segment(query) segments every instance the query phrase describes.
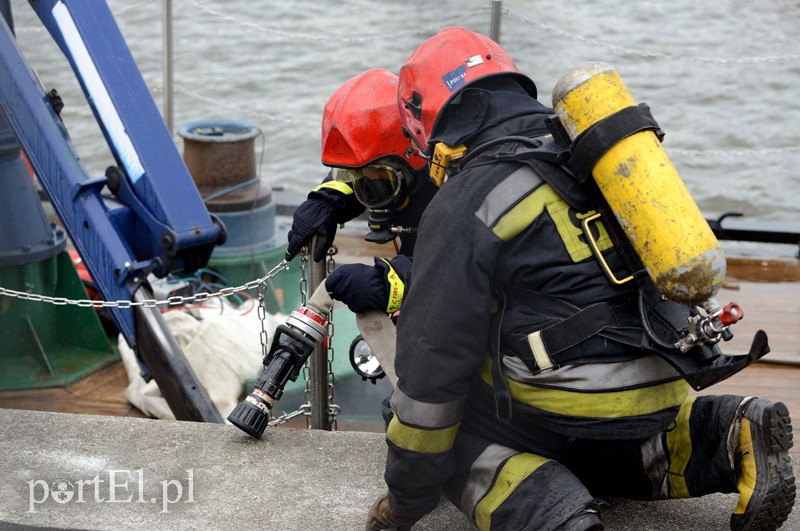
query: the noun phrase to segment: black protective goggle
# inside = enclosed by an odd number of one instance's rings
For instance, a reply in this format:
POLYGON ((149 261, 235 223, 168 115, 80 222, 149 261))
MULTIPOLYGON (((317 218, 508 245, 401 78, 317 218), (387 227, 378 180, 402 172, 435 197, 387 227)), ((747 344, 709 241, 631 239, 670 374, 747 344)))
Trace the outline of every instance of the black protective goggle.
POLYGON ((358 200, 368 208, 379 208, 387 205, 399 195, 401 191, 404 174, 403 170, 387 164, 370 164, 357 169, 345 168, 333 168, 332 175, 335 180, 351 184, 358 200))

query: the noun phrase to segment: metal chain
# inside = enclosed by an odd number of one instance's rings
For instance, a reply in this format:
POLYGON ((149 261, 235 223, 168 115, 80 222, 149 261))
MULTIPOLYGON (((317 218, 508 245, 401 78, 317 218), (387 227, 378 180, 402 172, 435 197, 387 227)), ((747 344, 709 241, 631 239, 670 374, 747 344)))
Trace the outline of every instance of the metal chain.
POLYGON ((261 328, 260 335, 260 339, 262 354, 262 359, 266 359, 269 349, 269 336, 266 327, 266 319, 267 311, 265 299, 266 289, 266 283, 262 283, 257 290, 257 301, 258 305, 257 314, 260 321, 261 328))
MULTIPOLYGON (((304 394, 306 398, 306 403, 300 405, 298 409, 289 413, 284 412, 280 417, 272 417, 272 411, 270 415, 272 419, 268 423, 269 427, 285 423, 293 418, 301 415, 305 416, 307 428, 310 427, 310 415, 309 386, 308 365, 305 363, 301 371, 306 383, 304 394)), ((307 247, 302 247, 298 254, 299 258, 300 278, 299 287, 301 298, 301 306, 305 306, 307 302, 308 292, 308 282, 306 274, 306 270, 309 262, 309 255, 307 247)))
POLYGON ((143 307, 147 308, 163 306, 177 306, 189 303, 200 303, 216 298, 229 297, 246 290, 259 289, 267 281, 289 267, 289 263, 284 260, 268 272, 265 276, 236 287, 227 287, 212 293, 204 292, 195 294, 191 296, 173 296, 163 300, 147 299, 137 302, 126 300, 111 301, 82 299, 70 299, 62 297, 54 297, 33 293, 23 292, 0 287, 0 295, 23 300, 48 303, 58 306, 70 305, 80 307, 105 308, 112 307, 123 308, 143 307))
MULTIPOLYGON (((333 314, 331 310, 328 322, 327 354, 328 376, 328 404, 329 426, 331 430, 336 431, 338 427, 336 416, 341 412, 341 407, 334 403, 334 390, 335 376, 333 370, 333 364, 335 356, 333 340, 335 332, 333 314)), ((335 269, 336 265, 334 257, 339 250, 333 245, 328 251, 328 256, 326 264, 326 276, 330 275, 335 269)))
POLYGON ((301 305, 305 306, 307 302, 308 292, 308 281, 306 275, 306 270, 309 264, 309 257, 307 249, 304 246, 300 254, 300 269, 301 277, 299 282, 299 286, 301 297, 301 305))
MULTIPOLYGON (((282 271, 289 268, 289 263, 284 260, 268 272, 265 276, 236 287, 225 288, 213 293, 199 293, 192 296, 175 296, 162 300, 148 299, 136 302, 130 301, 113 301, 77 300, 60 297, 54 297, 14 290, 0 287, 0 295, 25 300, 48 303, 59 306, 73 305, 79 307, 87 307, 102 308, 107 307, 130 308, 140 306, 144 307, 175 306, 190 303, 204 302, 214 298, 229 297, 246 290, 257 289, 258 315, 261 324, 260 337, 262 356, 266 358, 269 348, 269 337, 266 327, 266 318, 267 312, 265 298, 268 287, 266 282, 282 271)), ((300 415, 310 418, 310 404, 306 403, 300 406, 298 410, 290 413, 286 413, 269 421, 270 426, 284 423, 291 419, 300 415)), ((305 274, 305 266, 308 260, 305 251, 301 256, 301 279, 300 283, 301 297, 305 306, 307 296, 307 280, 305 274)))
MULTIPOLYGON (((341 407, 333 403, 333 385, 334 381, 333 364, 334 355, 333 338, 334 333, 333 322, 333 312, 328 317, 328 335, 327 339, 328 365, 328 381, 329 425, 333 431, 337 429, 336 416, 341 412, 341 407)), ((311 409, 310 366, 308 360, 302 367, 301 373, 305 383, 304 397, 306 402, 299 406, 297 410, 288 413, 284 412, 281 416, 272 418, 268 424, 272 426, 285 423, 292 419, 301 415, 305 417, 306 427, 310 428, 311 409)), ((299 283, 302 307, 307 304, 308 294, 308 280, 305 269, 309 266, 309 255, 305 247, 299 255, 301 277, 299 283)), ((328 251, 328 255, 326 263, 326 275, 330 274, 335 268, 335 263, 333 256, 338 252, 336 247, 332 246, 328 251)))
MULTIPOLYGON (((126 300, 111 301, 54 297, 14 290, 0 287, 0 295, 18 299, 52 304, 58 306, 70 305, 80 307, 104 308, 115 307, 120 308, 174 306, 207 301, 212 299, 232 296, 246 290, 256 290, 258 307, 257 314, 261 324, 260 337, 262 356, 266 358, 269 348, 269 337, 266 327, 266 319, 267 311, 265 299, 268 287, 266 282, 282 271, 289 268, 289 263, 285 260, 272 268, 265 276, 236 287, 227 287, 212 293, 198 293, 191 296, 175 296, 160 300, 150 299, 135 302, 126 300)), ((333 372, 334 350, 333 342, 334 330, 332 311, 329 317, 327 346, 328 360, 328 395, 330 426, 334 431, 337 426, 336 417, 341 411, 341 407, 333 403, 335 377, 333 372)), ((300 415, 305 416, 308 428, 310 421, 310 379, 308 362, 302 370, 306 385, 305 393, 306 403, 300 406, 298 410, 284 414, 270 421, 269 425, 281 424, 300 415)), ((308 265, 308 252, 304 249, 300 255, 300 265, 301 277, 299 285, 302 305, 306 306, 308 294, 308 282, 305 269, 308 265)), ((325 274, 330 274, 336 266, 333 256, 337 253, 336 246, 329 248, 325 274)))
MULTIPOLYGON (((304 396, 306 402, 299 407, 305 416, 306 428, 310 428, 311 409, 310 380, 310 369, 308 361, 302 366, 302 375, 305 383, 304 396)), ((300 264, 301 272, 300 286, 301 298, 301 305, 306 307, 308 294, 308 280, 306 276, 306 268, 309 267, 309 254, 306 248, 303 248, 300 264)))
MULTIPOLYGON (((333 343, 334 332, 333 311, 328 317, 327 353, 328 387, 328 404, 329 426, 334 431, 338 427, 336 417, 341 411, 341 407, 333 403, 335 378, 333 370, 333 363, 335 355, 333 343)), ((302 415, 306 418, 306 427, 310 429, 311 405, 310 374, 309 362, 306 362, 302 369, 302 375, 305 381, 304 397, 307 401, 296 410, 290 413, 285 413, 269 422, 269 426, 284 423, 293 418, 302 415)), ((300 287, 302 305, 305 306, 307 302, 308 281, 306 275, 306 268, 309 263, 307 251, 304 247, 300 254, 300 268, 301 272, 300 287)), ((335 270, 336 264, 333 257, 338 251, 335 245, 328 249, 326 264, 326 276, 335 270)))

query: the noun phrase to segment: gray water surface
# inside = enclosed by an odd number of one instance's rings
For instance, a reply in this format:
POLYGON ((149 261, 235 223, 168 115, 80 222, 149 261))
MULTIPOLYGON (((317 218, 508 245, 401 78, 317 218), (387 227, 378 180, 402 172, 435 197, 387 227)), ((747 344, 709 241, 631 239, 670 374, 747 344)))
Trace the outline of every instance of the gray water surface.
MULTIPOLYGON (((562 75, 585 62, 599 60, 614 64, 638 101, 648 103, 666 135, 665 147, 703 212, 740 211, 751 219, 797 221, 800 217, 800 183, 797 168, 800 163, 800 3, 796 0, 631 2, 623 0, 548 2, 537 0, 505 0, 500 39, 522 71, 530 75, 539 87, 539 100, 550 106, 551 89, 562 75)), ((324 102, 345 80, 369 68, 382 67, 396 72, 418 44, 447 25, 460 25, 489 34, 491 0, 457 0, 388 2, 375 0, 329 1, 173 0, 174 32, 175 128, 190 121, 209 118, 245 119, 257 123, 265 133, 258 145, 261 175, 272 186, 283 189, 284 200, 297 201, 327 173, 320 163, 320 124, 324 102)), ((69 66, 26 2, 12 1, 19 44, 47 88, 58 88, 66 105, 63 116, 80 156, 92 176, 100 175, 113 161, 69 66)), ((161 0, 113 0, 109 3, 158 106, 163 106, 161 0)), ((181 139, 175 134, 176 147, 182 149, 181 139)))

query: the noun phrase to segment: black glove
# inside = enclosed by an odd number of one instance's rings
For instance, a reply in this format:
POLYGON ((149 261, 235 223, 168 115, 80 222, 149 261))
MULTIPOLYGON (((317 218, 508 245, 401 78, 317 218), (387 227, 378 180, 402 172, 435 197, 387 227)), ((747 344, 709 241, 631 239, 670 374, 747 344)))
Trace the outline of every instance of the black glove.
POLYGON ((303 246, 308 244, 314 235, 318 236, 315 247, 312 251, 312 257, 315 262, 321 261, 332 244, 336 233, 337 224, 346 222, 354 218, 364 211, 364 207, 358 201, 347 184, 334 181, 327 180, 309 193, 306 200, 295 210, 291 229, 288 233, 288 243, 286 251, 286 261, 291 260, 300 250, 303 246))
POLYGON ((330 274, 325 281, 327 291, 334 299, 344 302, 353 313, 361 313, 371 309, 378 309, 391 314, 398 310, 402 303, 407 278, 410 273, 412 260, 402 254, 389 261, 376 257, 374 267, 363 264, 347 264, 340 267, 330 274))
POLYGON ((412 525, 417 522, 419 518, 401 516, 392 509, 388 497, 388 493, 385 493, 375 500, 368 513, 366 527, 366 531, 395 530, 399 531, 404 530, 410 530, 412 525))

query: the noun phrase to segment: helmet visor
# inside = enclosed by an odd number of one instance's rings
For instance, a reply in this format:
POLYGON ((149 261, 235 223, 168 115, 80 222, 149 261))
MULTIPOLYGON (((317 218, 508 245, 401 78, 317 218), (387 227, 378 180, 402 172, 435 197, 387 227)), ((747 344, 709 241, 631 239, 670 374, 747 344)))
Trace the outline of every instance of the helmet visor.
POLYGON ((369 208, 379 208, 388 204, 400 194, 403 175, 403 171, 394 167, 383 164, 372 164, 357 169, 343 168, 333 168, 332 174, 335 180, 350 183, 353 187, 356 196, 360 202, 369 208))

